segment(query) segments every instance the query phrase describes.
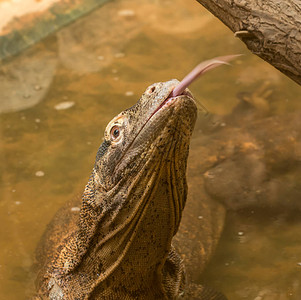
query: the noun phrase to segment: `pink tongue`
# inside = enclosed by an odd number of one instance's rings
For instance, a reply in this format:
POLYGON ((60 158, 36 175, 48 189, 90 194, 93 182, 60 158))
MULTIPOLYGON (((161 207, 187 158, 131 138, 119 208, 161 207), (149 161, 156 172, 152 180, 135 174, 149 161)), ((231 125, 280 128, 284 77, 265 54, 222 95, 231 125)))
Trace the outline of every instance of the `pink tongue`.
POLYGON ((228 64, 228 62, 241 55, 229 55, 227 56, 223 56, 212 58, 214 59, 207 60, 203 62, 198 65, 186 76, 184 78, 179 84, 179 85, 174 88, 169 97, 175 97, 181 95, 186 88, 195 80, 200 76, 206 72, 223 64, 228 64))

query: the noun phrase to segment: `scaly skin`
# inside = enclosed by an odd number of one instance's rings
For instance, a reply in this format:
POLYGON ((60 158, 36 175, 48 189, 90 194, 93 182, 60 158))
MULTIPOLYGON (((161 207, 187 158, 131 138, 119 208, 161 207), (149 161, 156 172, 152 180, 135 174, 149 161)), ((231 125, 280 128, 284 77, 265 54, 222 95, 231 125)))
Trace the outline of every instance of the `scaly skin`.
POLYGON ((80 214, 68 213, 71 204, 59 212, 49 227, 39 251, 39 263, 41 267, 38 278, 38 299, 174 299, 182 292, 184 285, 184 268, 181 260, 171 244, 172 239, 178 229, 187 194, 186 169, 190 137, 195 123, 197 109, 193 98, 187 89, 183 95, 172 98, 167 98, 179 81, 173 80, 168 82, 154 84, 149 86, 136 105, 124 111, 113 119, 106 128, 103 143, 99 149, 91 176, 82 197, 80 214))

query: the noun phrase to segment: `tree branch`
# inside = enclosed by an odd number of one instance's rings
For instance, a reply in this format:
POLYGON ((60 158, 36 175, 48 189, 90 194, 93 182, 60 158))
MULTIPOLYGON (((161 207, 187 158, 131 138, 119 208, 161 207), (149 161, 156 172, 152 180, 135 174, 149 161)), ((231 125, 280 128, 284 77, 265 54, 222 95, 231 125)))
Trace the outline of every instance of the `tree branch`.
POLYGON ((201 4, 218 18, 235 33, 235 36, 239 38, 245 43, 249 50, 269 63, 296 82, 301 85, 301 4, 300 0, 254 0, 250 1, 242 0, 196 0, 201 4))

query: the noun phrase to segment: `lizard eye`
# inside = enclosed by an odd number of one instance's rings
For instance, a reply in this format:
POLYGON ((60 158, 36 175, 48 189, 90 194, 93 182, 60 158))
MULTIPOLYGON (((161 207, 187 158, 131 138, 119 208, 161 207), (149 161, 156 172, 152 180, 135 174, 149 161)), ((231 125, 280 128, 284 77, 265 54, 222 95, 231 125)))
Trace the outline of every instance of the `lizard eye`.
POLYGON ((120 127, 116 125, 112 127, 110 133, 110 137, 112 141, 114 141, 118 139, 120 135, 120 127))

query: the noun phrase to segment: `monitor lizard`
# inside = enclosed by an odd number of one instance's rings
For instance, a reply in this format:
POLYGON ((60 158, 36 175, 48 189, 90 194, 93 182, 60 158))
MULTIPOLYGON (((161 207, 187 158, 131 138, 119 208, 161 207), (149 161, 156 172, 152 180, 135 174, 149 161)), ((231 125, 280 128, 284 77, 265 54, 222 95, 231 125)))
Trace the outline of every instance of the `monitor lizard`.
MULTIPOLYGON (((172 241, 178 230, 187 195, 186 170, 190 139, 197 116, 196 100, 186 86, 200 74, 233 58, 231 55, 208 61, 200 65, 187 77, 181 83, 176 79, 150 85, 135 105, 116 116, 106 127, 103 141, 97 153, 92 173, 81 198, 66 204, 56 215, 47 230, 38 249, 37 259, 40 268, 37 279, 37 293, 34 299, 50 299, 54 300, 67 299, 143 299, 148 300, 159 299, 226 299, 220 294, 196 284, 185 285, 185 268, 181 257, 173 246, 172 241), (71 211, 76 202, 81 207, 79 213, 71 211)), ((216 209, 204 201, 203 206, 203 215, 209 215, 198 234, 204 237, 205 242, 201 244, 199 249, 202 261, 208 261, 221 231, 224 215, 224 208, 215 203, 216 209)), ((183 254, 192 252, 183 245, 183 254)))

